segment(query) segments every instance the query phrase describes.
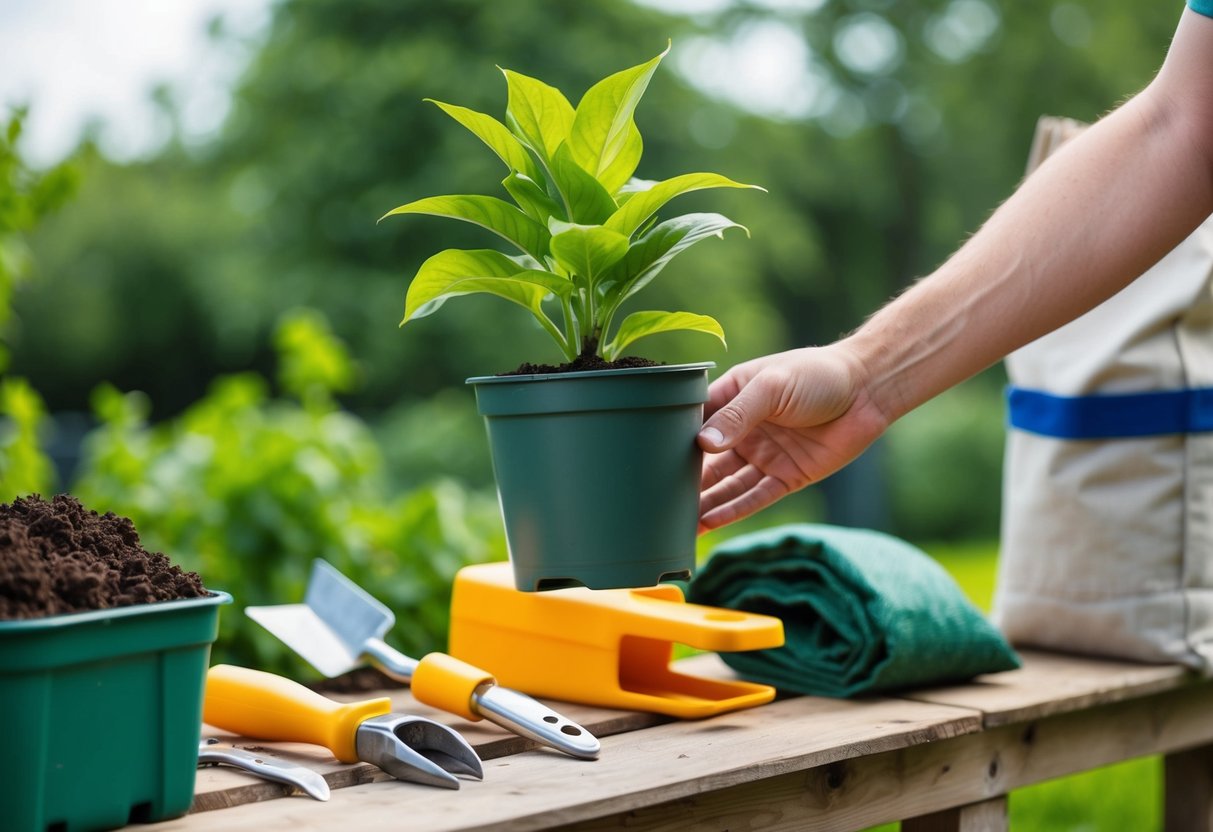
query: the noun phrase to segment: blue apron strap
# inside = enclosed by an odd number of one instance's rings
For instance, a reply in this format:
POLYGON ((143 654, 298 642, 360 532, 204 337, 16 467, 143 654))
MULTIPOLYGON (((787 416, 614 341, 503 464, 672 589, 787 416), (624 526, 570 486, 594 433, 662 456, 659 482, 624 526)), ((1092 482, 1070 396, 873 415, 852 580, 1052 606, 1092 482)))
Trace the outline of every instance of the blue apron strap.
POLYGON ((1107 394, 1067 397, 1012 386, 1007 388, 1008 420, 1012 428, 1050 437, 1081 440, 1123 438, 1213 431, 1213 387, 1131 394, 1107 394))

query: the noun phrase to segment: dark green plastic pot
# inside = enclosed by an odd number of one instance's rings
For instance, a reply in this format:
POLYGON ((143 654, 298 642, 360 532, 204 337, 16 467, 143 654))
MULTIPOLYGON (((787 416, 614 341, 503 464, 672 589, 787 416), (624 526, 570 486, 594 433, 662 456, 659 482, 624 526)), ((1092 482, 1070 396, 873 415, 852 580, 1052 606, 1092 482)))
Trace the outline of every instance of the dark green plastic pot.
POLYGON ((714 363, 705 363, 556 374, 469 378, 486 424, 516 587, 528 591, 582 585, 596 589, 651 586, 666 578, 688 578, 694 567, 702 454, 696 443, 708 390, 707 373, 714 363))
POLYGON ((206 671, 211 644, 217 636, 219 606, 232 600, 227 593, 211 593, 208 597, 146 604, 26 620, 0 621, 0 735, 4 738, 0 761, 0 827, 7 832, 77 832, 117 828, 133 821, 154 821, 185 814, 193 798, 206 671))

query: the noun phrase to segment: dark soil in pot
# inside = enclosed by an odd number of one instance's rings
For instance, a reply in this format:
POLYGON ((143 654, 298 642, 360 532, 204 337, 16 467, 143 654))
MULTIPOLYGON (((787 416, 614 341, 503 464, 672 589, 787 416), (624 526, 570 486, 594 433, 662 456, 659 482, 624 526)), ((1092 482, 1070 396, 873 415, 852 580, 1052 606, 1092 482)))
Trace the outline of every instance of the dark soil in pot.
POLYGON ((608 361, 595 354, 581 354, 573 361, 558 365, 524 363, 514 370, 498 374, 502 376, 544 374, 553 374, 614 369, 661 366, 662 362, 635 356, 626 356, 613 361, 608 361))
POLYGON ((132 520, 111 513, 101 514, 87 509, 74 497, 60 494, 49 501, 35 495, 0 506, 0 619, 30 619, 60 614, 112 608, 161 601, 202 597, 208 594, 198 574, 182 570, 161 553, 151 553, 142 547, 132 520))

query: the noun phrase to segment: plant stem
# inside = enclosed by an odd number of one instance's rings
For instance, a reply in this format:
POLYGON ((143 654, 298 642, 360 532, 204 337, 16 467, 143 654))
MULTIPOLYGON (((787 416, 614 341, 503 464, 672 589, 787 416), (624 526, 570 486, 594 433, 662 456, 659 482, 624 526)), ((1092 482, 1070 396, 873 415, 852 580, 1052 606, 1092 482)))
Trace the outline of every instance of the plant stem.
POLYGON ((565 355, 571 360, 576 357, 569 354, 580 341, 579 321, 574 311, 571 296, 561 299, 565 328, 565 336, 566 342, 564 348, 565 355))
MULTIPOLYGON (((609 335, 609 330, 615 314, 618 311, 619 303, 606 302, 603 307, 605 311, 602 314, 602 319, 601 326, 598 332, 600 338, 605 338, 609 335)), ((614 360, 609 358, 606 360, 614 360)))
POLYGON ((589 356, 596 353, 599 340, 600 329, 596 320, 595 288, 592 281, 587 281, 585 292, 585 315, 584 322, 585 330, 582 334, 582 343, 581 354, 589 356))
POLYGON ((590 335, 585 337, 582 343, 581 351, 580 355, 586 357, 594 356, 598 352, 599 338, 595 335, 590 335))

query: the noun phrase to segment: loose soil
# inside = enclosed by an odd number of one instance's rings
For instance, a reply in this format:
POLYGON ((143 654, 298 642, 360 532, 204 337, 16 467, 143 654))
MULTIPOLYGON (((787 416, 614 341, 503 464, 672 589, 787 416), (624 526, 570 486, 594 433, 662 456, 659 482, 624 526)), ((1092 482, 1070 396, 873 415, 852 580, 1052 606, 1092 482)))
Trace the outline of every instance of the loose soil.
POLYGON ((377 669, 372 667, 361 667, 335 677, 324 679, 310 685, 311 689, 324 693, 360 693, 408 687, 404 684, 387 676, 377 669))
POLYGON ((30 619, 59 614, 118 607, 169 600, 207 596, 199 576, 172 564, 165 555, 144 550, 131 520, 111 513, 101 515, 84 507, 76 498, 64 494, 47 501, 36 495, 0 505, 0 619, 30 619))
POLYGON ((636 356, 628 356, 609 362, 597 355, 579 355, 574 361, 558 365, 524 363, 514 370, 498 374, 502 376, 561 373, 659 366, 664 363, 636 356))

